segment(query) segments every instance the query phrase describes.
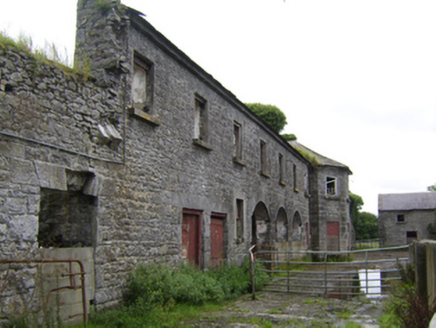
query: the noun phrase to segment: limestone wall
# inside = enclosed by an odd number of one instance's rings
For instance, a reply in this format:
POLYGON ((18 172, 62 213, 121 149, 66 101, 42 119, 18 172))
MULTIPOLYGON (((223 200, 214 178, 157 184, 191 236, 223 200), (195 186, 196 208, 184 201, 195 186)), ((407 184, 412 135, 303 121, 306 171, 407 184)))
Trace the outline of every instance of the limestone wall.
POLYGON ((95 295, 90 296, 94 304, 108 306, 120 301, 128 275, 139 263, 156 262, 177 263, 181 261, 181 226, 183 209, 202 210, 202 263, 206 268, 210 263, 210 221, 212 213, 226 214, 226 261, 241 261, 250 245, 252 216, 258 203, 265 203, 273 240, 278 230, 275 225, 278 213, 288 221, 288 235, 292 236, 291 221, 297 211, 301 217, 303 231, 309 215, 308 202, 304 176, 308 174, 308 163, 264 123, 250 112, 228 91, 144 21, 130 22, 129 15, 138 21, 137 16, 118 6, 107 12, 95 7, 95 1, 79 1, 78 9, 77 59, 82 61, 82 66, 89 69, 90 77, 76 76, 53 65, 38 61, 28 54, 10 48, 0 49, 0 201, 0 249, 2 258, 38 256, 39 239, 47 238, 53 247, 92 247, 94 254, 95 295), (151 113, 132 111, 131 83, 135 55, 153 65, 153 108, 151 113), (91 235, 83 240, 75 236, 67 236, 69 229, 62 229, 62 210, 70 221, 86 209, 92 209, 92 215, 86 216, 84 233, 91 235), (208 136, 206 141, 198 141, 195 135, 195 105, 198 97, 207 103, 208 136), (242 238, 236 238, 237 199, 244 201, 242 238), (242 127, 242 149, 234 159, 235 121, 242 127), (58 218, 52 220, 40 204, 51 204, 57 200, 72 205, 51 210, 58 218), (267 145, 265 167, 261 170, 260 141, 267 145), (84 195, 86 206, 76 206, 70 199, 84 195), (296 169, 298 189, 293 187, 293 165, 296 169), (282 174, 279 168, 279 154, 282 154, 282 174))
POLYGON ((430 239, 432 236, 426 227, 430 224, 434 225, 436 216, 435 210, 408 210, 406 211, 379 211, 379 233, 381 246, 385 247, 405 245, 412 242, 412 239, 420 240, 425 239, 430 239), (409 233, 409 239, 408 236, 408 232, 411 232, 416 233, 416 238, 411 238, 409 233), (403 220, 398 221, 398 215, 403 215, 403 220))

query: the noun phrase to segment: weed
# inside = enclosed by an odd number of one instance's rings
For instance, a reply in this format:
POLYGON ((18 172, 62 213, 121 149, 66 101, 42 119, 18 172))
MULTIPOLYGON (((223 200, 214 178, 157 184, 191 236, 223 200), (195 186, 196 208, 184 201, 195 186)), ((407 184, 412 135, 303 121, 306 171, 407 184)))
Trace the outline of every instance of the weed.
POLYGON ((418 291, 415 284, 415 276, 413 267, 409 264, 403 266, 399 264, 400 273, 402 278, 402 281, 395 281, 391 283, 391 294, 389 298, 385 303, 384 310, 385 314, 380 321, 382 327, 396 326, 407 327, 427 327, 433 316, 436 311, 436 304, 429 304, 428 296, 420 294, 418 291))
POLYGON ((350 318, 351 314, 347 311, 343 311, 338 313, 338 317, 342 319, 346 319, 350 318))
POLYGON ((360 324, 353 322, 348 322, 345 324, 345 328, 361 328, 362 326, 360 324))
POLYGON ((101 0, 97 0, 95 4, 98 9, 102 15, 104 15, 108 13, 112 8, 113 7, 111 2, 109 1, 101 0))

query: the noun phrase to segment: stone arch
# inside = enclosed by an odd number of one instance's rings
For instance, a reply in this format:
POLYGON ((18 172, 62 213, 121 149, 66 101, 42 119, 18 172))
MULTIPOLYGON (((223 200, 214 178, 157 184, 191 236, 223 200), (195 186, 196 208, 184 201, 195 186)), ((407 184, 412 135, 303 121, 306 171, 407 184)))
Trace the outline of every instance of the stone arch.
POLYGON ((270 245, 270 234, 271 230, 270 228, 271 222, 266 205, 262 202, 259 202, 256 206, 253 213, 252 218, 252 244, 263 245, 270 245))
POLYGON ((277 213, 276 226, 276 241, 279 242, 284 242, 288 241, 288 224, 287 215, 285 210, 282 206, 277 213))
POLYGON ((297 210, 294 214, 292 222, 292 227, 291 232, 292 230, 291 236, 291 240, 294 241, 301 241, 302 239, 302 231, 303 229, 301 217, 300 213, 297 210))

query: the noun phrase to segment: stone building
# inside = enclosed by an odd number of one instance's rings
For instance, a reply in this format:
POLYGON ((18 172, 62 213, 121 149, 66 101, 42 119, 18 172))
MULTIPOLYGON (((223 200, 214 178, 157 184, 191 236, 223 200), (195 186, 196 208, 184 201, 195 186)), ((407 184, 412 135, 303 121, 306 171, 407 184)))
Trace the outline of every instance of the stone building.
MULTIPOLYGON (((205 268, 224 262, 242 262, 251 244, 266 245, 281 249, 324 249, 329 246, 319 234, 324 229, 323 216, 337 223, 341 234, 338 249, 348 249, 349 214, 345 210, 348 188, 348 168, 331 165, 316 167, 254 114, 229 91, 150 25, 136 10, 111 1, 80 0, 77 8, 76 61, 86 74, 67 71, 10 46, 0 49, 1 86, 0 91, 0 254, 1 258, 48 257, 76 257, 89 261, 87 299, 97 306, 110 306, 119 303, 128 274, 140 263, 161 262, 175 264, 187 260, 205 268), (335 193, 325 192, 323 185, 332 188, 328 177, 334 177, 335 193), (315 219, 309 217, 318 209, 322 210, 315 219), (328 196, 332 205, 321 204, 328 196)), ((30 282, 26 288, 30 291, 36 287, 30 282)), ((11 304, 6 302, 3 311, 11 304)))
POLYGON ((353 233, 353 229, 351 222, 349 206, 350 204, 348 184, 348 176, 352 173, 347 166, 315 152, 296 141, 292 141, 291 144, 294 148, 298 149, 310 160, 311 164, 309 168, 309 176, 305 178, 309 193, 310 220, 306 224, 310 225, 311 235, 311 242, 310 249, 316 251, 344 251, 351 250, 351 245, 353 233))
POLYGON ((379 231, 380 245, 383 247, 397 246, 409 244, 414 240, 433 239, 436 232, 436 192, 422 192, 418 193, 390 194, 379 194, 379 231))

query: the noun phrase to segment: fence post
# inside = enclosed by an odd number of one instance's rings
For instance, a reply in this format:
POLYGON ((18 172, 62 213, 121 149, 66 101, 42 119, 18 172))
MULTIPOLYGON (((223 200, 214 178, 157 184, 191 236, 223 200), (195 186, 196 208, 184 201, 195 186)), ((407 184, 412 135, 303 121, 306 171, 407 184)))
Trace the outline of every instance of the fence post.
POLYGON ((287 255, 287 291, 289 294, 290 288, 290 253, 288 250, 287 255))
POLYGON ((249 250, 250 256, 250 263, 249 268, 251 280, 252 290, 252 300, 255 300, 255 271, 254 260, 255 262, 253 251, 252 253, 253 248, 257 245, 253 245, 249 250))
POLYGON ((368 295, 369 288, 368 287, 368 251, 366 251, 365 254, 365 265, 366 281, 366 295, 368 295))
POLYGON ((327 295, 327 260, 328 254, 326 253, 324 253, 324 286, 325 290, 324 294, 327 295))

